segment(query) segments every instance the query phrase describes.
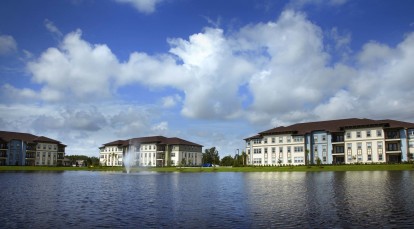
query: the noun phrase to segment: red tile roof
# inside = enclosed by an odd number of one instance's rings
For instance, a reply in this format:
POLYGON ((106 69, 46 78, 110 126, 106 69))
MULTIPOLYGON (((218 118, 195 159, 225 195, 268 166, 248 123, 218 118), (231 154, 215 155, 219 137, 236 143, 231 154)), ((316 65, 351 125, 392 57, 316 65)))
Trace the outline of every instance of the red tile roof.
POLYGON ((144 137, 134 138, 126 140, 119 140, 103 144, 105 146, 127 146, 131 144, 144 144, 153 143, 159 144, 180 145, 186 145, 197 146, 201 147, 203 146, 198 144, 179 138, 175 137, 169 138, 162 136, 151 136, 147 137, 144 137))
POLYGON ((5 131, 0 131, 0 140, 7 142, 11 141, 12 140, 22 140, 28 143, 46 142, 51 143, 55 143, 65 146, 58 141, 53 139, 42 136, 37 136, 32 134, 26 133, 13 132, 5 131))
POLYGON ((245 139, 246 140, 257 138, 264 135, 277 134, 283 134, 302 135, 316 131, 338 132, 342 132, 346 129, 356 128, 371 127, 381 126, 385 128, 414 128, 414 123, 411 123, 393 120, 377 120, 365 119, 351 118, 349 119, 331 120, 314 122, 300 123, 295 124, 285 127, 283 126, 270 129, 259 133, 259 135, 245 139))

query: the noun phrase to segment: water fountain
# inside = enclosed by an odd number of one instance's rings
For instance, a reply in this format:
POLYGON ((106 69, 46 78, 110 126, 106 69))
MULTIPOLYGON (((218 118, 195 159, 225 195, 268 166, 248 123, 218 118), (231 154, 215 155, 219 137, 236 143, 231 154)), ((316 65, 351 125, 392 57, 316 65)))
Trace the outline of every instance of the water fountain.
POLYGON ((127 174, 128 174, 131 172, 131 168, 134 166, 136 166, 136 158, 139 148, 129 142, 129 144, 124 156, 123 159, 124 166, 127 174))

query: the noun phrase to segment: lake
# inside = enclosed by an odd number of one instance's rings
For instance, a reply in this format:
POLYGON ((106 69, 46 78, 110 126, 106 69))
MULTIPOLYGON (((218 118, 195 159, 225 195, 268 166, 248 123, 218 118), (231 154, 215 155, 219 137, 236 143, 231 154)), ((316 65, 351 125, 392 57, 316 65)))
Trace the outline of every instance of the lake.
POLYGON ((112 172, 66 171, 62 172, 0 172, 0 228, 173 228, 353 228, 358 227, 377 228, 381 227, 406 228, 414 228, 414 171, 320 172, 264 172, 238 173, 232 172, 210 173, 170 173, 142 172, 129 174, 112 172))

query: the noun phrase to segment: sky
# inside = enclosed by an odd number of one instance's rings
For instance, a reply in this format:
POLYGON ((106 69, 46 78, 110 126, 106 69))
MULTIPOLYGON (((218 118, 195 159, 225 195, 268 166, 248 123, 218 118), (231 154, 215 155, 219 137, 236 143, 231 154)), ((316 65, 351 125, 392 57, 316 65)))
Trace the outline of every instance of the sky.
POLYGON ((258 0, 121 0, 1 0, 0 5, 0 130, 22 132, 50 137, 67 145, 66 154, 75 155, 99 156, 99 148, 102 144, 121 139, 159 135, 182 138, 203 145, 204 149, 216 147, 221 157, 241 152, 245 146, 244 139, 267 129, 302 122, 349 118, 392 119, 414 123, 414 0, 288 0, 284 1, 258 0))

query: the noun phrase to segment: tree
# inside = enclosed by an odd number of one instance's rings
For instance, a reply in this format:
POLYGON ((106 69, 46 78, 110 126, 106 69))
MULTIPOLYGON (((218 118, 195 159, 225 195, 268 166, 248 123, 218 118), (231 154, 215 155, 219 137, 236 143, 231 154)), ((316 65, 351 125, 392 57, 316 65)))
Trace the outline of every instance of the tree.
POLYGON ((243 166, 244 166, 246 161, 247 157, 246 153, 244 151, 240 154, 242 155, 237 154, 235 155, 233 165, 234 167, 243 166))
POLYGON ((214 165, 220 162, 220 158, 218 154, 218 152, 215 147, 213 147, 209 149, 205 149, 205 151, 202 156, 202 160, 204 164, 207 163, 213 164, 214 165))
POLYGON ((236 160, 234 160, 232 156, 228 155, 230 156, 226 156, 221 159, 220 165, 223 166, 232 166, 236 160))
POLYGON ((99 158, 97 157, 90 157, 83 155, 67 155, 64 157, 70 159, 70 160, 72 164, 76 164, 78 160, 80 160, 84 161, 84 165, 87 166, 98 166, 100 165, 99 158))
POLYGON ((321 159, 318 157, 317 156, 316 161, 317 166, 321 168, 322 167, 321 164, 321 159))
POLYGON ((247 156, 246 152, 242 151, 242 166, 245 166, 247 161, 247 156))

